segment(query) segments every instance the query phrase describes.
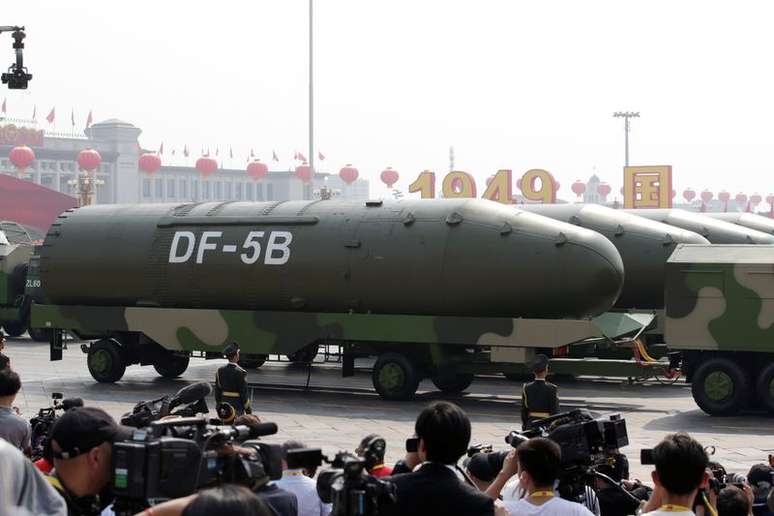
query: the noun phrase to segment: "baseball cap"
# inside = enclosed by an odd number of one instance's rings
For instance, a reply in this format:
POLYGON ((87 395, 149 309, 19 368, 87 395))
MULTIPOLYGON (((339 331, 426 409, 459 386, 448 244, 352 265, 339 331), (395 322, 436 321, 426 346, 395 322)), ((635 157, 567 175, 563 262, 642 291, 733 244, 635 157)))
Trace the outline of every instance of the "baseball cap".
POLYGON ((94 407, 75 407, 65 412, 55 423, 50 434, 50 441, 56 441, 61 451, 57 452, 52 449, 53 458, 70 459, 87 452, 105 442, 112 442, 131 439, 134 430, 129 427, 118 425, 111 416, 101 409, 94 407))

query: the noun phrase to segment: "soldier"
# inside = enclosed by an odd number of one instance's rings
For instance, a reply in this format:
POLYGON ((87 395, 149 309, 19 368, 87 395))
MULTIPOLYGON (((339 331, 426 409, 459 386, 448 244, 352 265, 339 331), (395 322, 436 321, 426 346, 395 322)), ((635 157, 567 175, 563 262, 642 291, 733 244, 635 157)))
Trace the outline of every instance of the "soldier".
POLYGON ((244 414, 244 413, 251 414, 250 400, 247 392, 246 371, 237 364, 240 358, 239 346, 235 341, 224 349, 224 356, 228 359, 229 363, 219 368, 216 373, 215 392, 215 397, 218 404, 225 402, 233 406, 237 416, 244 414))
POLYGON ((532 370, 535 376, 535 380, 523 386, 521 415, 523 431, 529 429, 534 421, 559 413, 559 406, 557 388, 554 384, 546 381, 549 360, 547 356, 539 353, 530 364, 532 370))

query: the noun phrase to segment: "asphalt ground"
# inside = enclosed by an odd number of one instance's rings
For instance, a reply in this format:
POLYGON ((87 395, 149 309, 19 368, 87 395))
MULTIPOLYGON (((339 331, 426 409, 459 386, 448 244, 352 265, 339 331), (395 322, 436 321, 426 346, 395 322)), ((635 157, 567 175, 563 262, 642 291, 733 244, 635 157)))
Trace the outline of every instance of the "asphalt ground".
MULTIPOLYGON (((460 405, 471 418, 473 431, 472 442, 493 444, 495 448, 508 449, 503 437, 510 431, 520 428, 519 406, 521 383, 494 376, 477 378, 465 394, 450 397, 437 391, 429 381, 422 382, 417 397, 409 402, 391 402, 380 399, 373 391, 367 362, 353 377, 342 378, 338 364, 315 363, 311 368, 282 363, 268 362, 260 368, 249 372, 254 411, 265 421, 274 421, 279 427, 279 434, 264 439, 269 442, 281 442, 288 439, 300 440, 310 447, 320 447, 329 456, 340 450, 353 450, 363 436, 376 431, 386 437, 388 463, 402 457, 404 440, 412 434, 415 417, 429 401, 447 399, 460 405)), ((651 467, 639 464, 639 449, 653 447, 667 433, 686 430, 706 446, 715 446, 714 458, 730 471, 746 473, 753 464, 766 461, 769 453, 774 453, 774 418, 761 414, 719 418, 705 415, 694 403, 688 386, 681 382, 673 385, 662 385, 654 381, 630 385, 624 378, 600 378, 583 377, 573 380, 558 379, 562 409, 582 407, 601 414, 620 413, 626 420, 630 444, 623 450, 629 457, 633 477, 649 480, 651 467)), ((193 382, 214 380, 215 370, 226 361, 194 359, 184 375, 176 379, 162 379, 152 367, 130 366, 122 380, 114 384, 100 384, 94 381, 87 370, 85 356, 76 345, 71 344, 62 361, 50 362, 48 345, 23 338, 8 339, 5 353, 12 359, 12 366, 21 376, 24 385, 15 403, 27 418, 34 416, 39 408, 50 406, 51 392, 62 392, 65 397, 82 397, 87 405, 100 406, 117 418, 132 408, 136 402, 170 394, 193 382)), ((215 399, 209 398, 208 405, 213 410, 215 399)))

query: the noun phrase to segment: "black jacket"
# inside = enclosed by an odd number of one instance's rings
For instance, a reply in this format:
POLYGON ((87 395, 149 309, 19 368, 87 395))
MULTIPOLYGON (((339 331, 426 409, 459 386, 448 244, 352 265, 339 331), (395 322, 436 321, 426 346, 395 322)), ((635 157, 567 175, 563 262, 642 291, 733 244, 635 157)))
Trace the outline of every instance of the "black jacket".
POLYGON ((553 384, 544 380, 536 380, 523 386, 521 414, 523 429, 527 429, 533 421, 559 413, 559 405, 557 387, 553 384))
POLYGON ((384 478, 391 481, 396 485, 397 495, 397 504, 386 507, 384 513, 389 516, 424 516, 436 514, 441 515, 475 516, 484 515, 488 516, 494 514, 494 501, 486 495, 475 488, 460 480, 455 473, 445 466, 437 463, 428 463, 423 465, 416 471, 384 478))
POLYGON ((236 411, 236 415, 241 415, 245 413, 251 413, 250 400, 248 393, 248 388, 246 378, 247 372, 236 363, 231 362, 219 368, 216 373, 215 392, 215 398, 217 403, 226 402, 232 405, 236 411))

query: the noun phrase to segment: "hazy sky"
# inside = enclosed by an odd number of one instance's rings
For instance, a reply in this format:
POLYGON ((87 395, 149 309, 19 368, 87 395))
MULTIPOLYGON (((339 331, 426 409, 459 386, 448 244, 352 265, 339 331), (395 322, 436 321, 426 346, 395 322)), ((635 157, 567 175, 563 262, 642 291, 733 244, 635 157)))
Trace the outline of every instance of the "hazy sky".
MULTIPOLYGON (((473 173, 483 191, 483 180, 500 168, 511 168, 517 176, 531 168, 546 168, 561 182, 565 198, 572 180, 588 177, 594 168, 618 190, 622 182, 623 122, 610 116, 616 109, 641 111, 630 136, 632 165, 672 164, 679 192, 686 187, 765 193, 773 191, 774 58, 773 5, 769 2, 651 1, 576 1, 327 0, 315 2, 316 146, 328 157, 322 168, 330 170, 351 162, 377 184, 379 171, 390 164, 401 172, 401 189, 424 168, 447 172, 449 145, 455 146, 457 169, 473 173)), ((143 128, 140 140, 145 148, 190 146, 197 155, 202 147, 233 146, 238 157, 231 165, 243 167, 245 152, 252 146, 265 161, 276 148, 286 169, 293 151, 307 148, 307 1, 169 1, 5 0, 0 24, 25 24, 28 30, 26 58, 34 79, 28 92, 7 92, 9 116, 29 117, 36 103, 39 122, 55 104, 58 129, 70 129, 70 109, 74 107, 79 130, 90 108, 98 120, 117 117, 143 128)), ((10 35, 0 35, 0 67, 12 61, 10 35)))

